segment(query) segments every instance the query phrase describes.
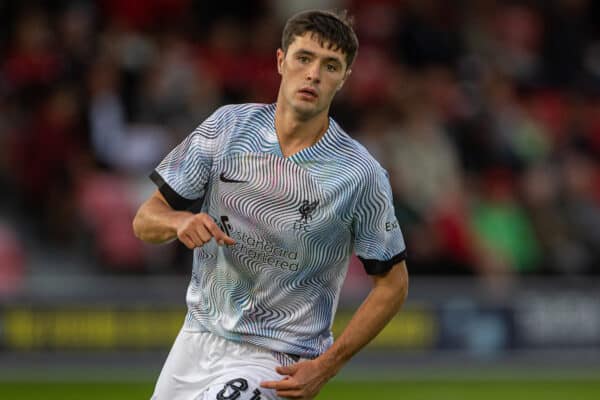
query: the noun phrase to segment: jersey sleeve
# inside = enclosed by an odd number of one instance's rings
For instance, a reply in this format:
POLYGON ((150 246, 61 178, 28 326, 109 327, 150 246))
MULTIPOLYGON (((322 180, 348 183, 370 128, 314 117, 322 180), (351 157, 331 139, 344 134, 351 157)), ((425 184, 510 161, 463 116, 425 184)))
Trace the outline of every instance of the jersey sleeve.
POLYGON ((186 210, 203 199, 210 176, 210 172, 215 155, 218 150, 219 136, 223 128, 223 121, 226 116, 226 107, 221 107, 210 116, 164 158, 152 173, 150 177, 173 209, 178 210, 186 210))
POLYGON ((354 251, 363 264, 367 273, 371 275, 380 274, 388 271, 393 265, 404 260, 406 255, 406 247, 402 233, 394 211, 392 193, 387 173, 383 168, 379 167, 367 176, 356 201, 353 221, 354 241, 354 251))

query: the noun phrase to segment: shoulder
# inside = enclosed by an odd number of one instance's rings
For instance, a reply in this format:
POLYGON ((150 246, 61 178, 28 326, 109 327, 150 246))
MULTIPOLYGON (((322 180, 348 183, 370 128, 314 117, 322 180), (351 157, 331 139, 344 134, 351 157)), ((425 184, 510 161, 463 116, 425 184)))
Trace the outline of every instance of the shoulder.
POLYGON ((375 180, 387 179, 387 172, 362 144, 348 135, 333 119, 331 119, 332 131, 331 149, 340 165, 344 167, 354 177, 367 182, 375 180))
POLYGON ((227 137, 229 133, 235 130, 236 126, 244 125, 248 123, 250 119, 254 119, 262 115, 267 115, 270 111, 270 105, 257 103, 245 103, 241 104, 230 104, 224 105, 218 108, 194 130, 193 134, 199 136, 211 139, 218 137, 227 137))
POLYGON ((273 104, 253 103, 242 103, 240 104, 232 104, 224 105, 217 109, 215 114, 219 114, 220 118, 229 119, 234 118, 238 120, 241 119, 245 119, 255 117, 263 114, 267 114, 273 111, 273 104))

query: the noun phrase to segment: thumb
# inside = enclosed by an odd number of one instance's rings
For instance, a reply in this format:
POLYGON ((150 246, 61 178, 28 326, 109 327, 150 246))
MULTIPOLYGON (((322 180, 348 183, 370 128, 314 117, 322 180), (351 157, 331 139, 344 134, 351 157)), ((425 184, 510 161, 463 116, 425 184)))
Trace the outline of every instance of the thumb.
POLYGON ((280 366, 276 368, 276 372, 280 374, 281 375, 292 375, 297 369, 296 365, 294 364, 287 366, 280 366))

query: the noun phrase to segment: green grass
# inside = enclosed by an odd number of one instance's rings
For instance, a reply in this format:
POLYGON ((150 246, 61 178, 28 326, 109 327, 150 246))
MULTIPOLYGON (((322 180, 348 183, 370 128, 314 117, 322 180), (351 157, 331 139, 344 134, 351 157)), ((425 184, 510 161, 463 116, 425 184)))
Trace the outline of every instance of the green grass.
POLYGON ((532 400, 538 399, 542 400, 593 400, 600 400, 600 381, 504 381, 500 380, 488 381, 446 381, 424 380, 422 381, 405 381, 387 382, 349 383, 337 382, 323 390, 319 399, 340 399, 348 400, 352 399, 421 400, 532 400))
MULTIPOLYGON (((321 400, 481 400, 600 400, 600 380, 562 380, 552 381, 524 380, 441 380, 358 382, 335 381, 326 386, 317 399, 321 400)), ((59 382, 0 382, 0 399, 31 400, 35 399, 52 400, 122 400, 149 399, 153 386, 153 382, 120 382, 94 383, 79 382, 75 383, 59 382)))

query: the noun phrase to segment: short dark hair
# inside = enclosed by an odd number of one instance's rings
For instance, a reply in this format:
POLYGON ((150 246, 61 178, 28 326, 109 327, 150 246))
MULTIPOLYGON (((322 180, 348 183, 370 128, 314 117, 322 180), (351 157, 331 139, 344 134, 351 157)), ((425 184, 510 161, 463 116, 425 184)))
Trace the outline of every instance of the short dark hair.
POLYGON ((322 47, 327 41, 330 49, 337 50, 341 50, 345 55, 348 69, 352 65, 358 49, 358 39, 352 27, 352 19, 345 10, 339 13, 331 11, 319 10, 308 10, 296 14, 287 21, 282 34, 282 48, 285 53, 296 36, 301 36, 308 32, 317 37, 322 47))

